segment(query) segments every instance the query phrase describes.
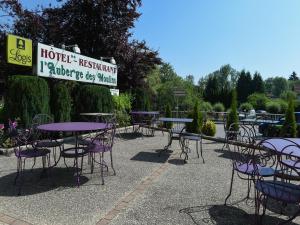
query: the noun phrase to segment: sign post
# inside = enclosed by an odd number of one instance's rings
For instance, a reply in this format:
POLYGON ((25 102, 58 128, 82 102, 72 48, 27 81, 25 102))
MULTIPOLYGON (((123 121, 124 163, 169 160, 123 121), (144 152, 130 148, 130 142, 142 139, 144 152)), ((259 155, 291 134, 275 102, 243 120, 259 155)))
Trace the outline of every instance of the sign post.
POLYGON ((177 117, 178 119, 178 110, 179 112, 178 103, 178 97, 182 97, 186 96, 186 91, 183 89, 181 89, 175 88, 173 91, 174 96, 177 97, 176 100, 176 105, 177 117))

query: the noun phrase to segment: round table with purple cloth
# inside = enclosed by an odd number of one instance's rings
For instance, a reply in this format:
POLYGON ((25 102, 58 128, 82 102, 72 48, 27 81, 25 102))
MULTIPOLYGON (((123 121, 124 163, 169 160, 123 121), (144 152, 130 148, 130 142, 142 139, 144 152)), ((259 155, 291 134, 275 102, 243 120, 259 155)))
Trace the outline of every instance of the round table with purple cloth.
POLYGON ((40 125, 36 128, 42 131, 59 132, 57 131, 68 132, 81 132, 88 131, 101 130, 106 129, 110 127, 110 125, 106 123, 88 122, 63 122, 59 123, 53 123, 40 125))

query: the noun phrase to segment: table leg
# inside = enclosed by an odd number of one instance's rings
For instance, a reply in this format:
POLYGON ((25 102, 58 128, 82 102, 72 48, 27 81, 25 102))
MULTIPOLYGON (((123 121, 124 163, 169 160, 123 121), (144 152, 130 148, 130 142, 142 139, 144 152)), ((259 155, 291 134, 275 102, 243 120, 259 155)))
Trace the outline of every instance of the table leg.
POLYGON ((170 128, 168 134, 169 134, 168 138, 169 136, 168 143, 164 148, 162 148, 164 149, 159 152, 159 157, 161 154, 161 153, 165 151, 165 152, 169 150, 169 148, 172 144, 173 137, 173 133, 171 129, 170 128))

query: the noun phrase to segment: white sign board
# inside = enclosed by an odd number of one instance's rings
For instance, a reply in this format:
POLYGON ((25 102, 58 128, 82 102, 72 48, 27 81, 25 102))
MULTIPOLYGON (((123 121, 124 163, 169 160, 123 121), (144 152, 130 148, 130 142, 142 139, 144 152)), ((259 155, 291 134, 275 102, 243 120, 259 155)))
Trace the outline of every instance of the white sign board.
POLYGON ((37 75, 44 77, 69 80, 113 86, 117 86, 117 67, 116 65, 99 60, 88 57, 75 53, 43 44, 38 43, 37 59, 37 75))
POLYGON ((119 96, 119 89, 110 89, 111 95, 115 96, 113 95, 118 96, 119 96))

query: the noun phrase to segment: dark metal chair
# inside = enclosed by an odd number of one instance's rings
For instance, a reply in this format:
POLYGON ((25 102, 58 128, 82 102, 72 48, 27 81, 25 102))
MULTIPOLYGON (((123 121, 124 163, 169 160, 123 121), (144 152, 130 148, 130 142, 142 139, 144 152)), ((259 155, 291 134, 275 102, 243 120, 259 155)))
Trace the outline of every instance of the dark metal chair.
POLYGON ((202 143, 202 138, 201 134, 197 134, 189 133, 186 132, 181 135, 181 145, 182 151, 180 155, 180 157, 184 154, 185 156, 184 161, 188 160, 188 153, 191 152, 190 143, 194 141, 196 144, 196 150, 197 156, 199 159, 199 143, 200 145, 200 151, 201 157, 203 161, 203 163, 205 163, 204 156, 203 158, 202 143))
POLYGON ((287 206, 287 204, 292 204, 298 208, 290 218, 278 224, 279 225, 286 224, 290 222, 300 214, 300 187, 298 182, 300 174, 299 170, 300 168, 300 157, 293 157, 295 152, 299 151, 296 155, 300 155, 300 145, 295 142, 291 140, 282 138, 282 141, 285 142, 285 146, 281 149, 277 149, 278 146, 273 145, 269 139, 264 140, 259 143, 259 146, 267 146, 269 150, 275 152, 277 156, 277 160, 275 178, 271 180, 266 178, 259 173, 255 173, 255 187, 256 191, 255 198, 256 196, 255 206, 256 224, 262 224, 263 218, 265 214, 269 198, 273 199, 282 203, 281 206, 283 208, 287 206), (262 213, 260 216, 260 209, 262 205, 262 213), (280 180, 276 179, 278 176, 280 180))
POLYGON ((38 114, 33 117, 31 127, 34 136, 35 142, 33 143, 36 148, 51 148, 52 150, 52 154, 54 161, 54 166, 58 163, 60 156, 60 152, 62 151, 63 147, 63 142, 55 139, 51 137, 49 133, 44 133, 40 132, 37 128, 37 126, 44 124, 52 123, 55 121, 54 120, 50 115, 46 114, 38 114), (57 158, 57 148, 59 151, 59 155, 57 160, 57 158))
POLYGON ((247 195, 244 199, 248 199, 250 196, 251 185, 254 180, 255 173, 259 172, 261 176, 273 176, 275 172, 272 168, 260 161, 259 154, 255 154, 255 140, 252 132, 250 128, 244 125, 235 123, 230 125, 228 132, 227 137, 229 141, 236 142, 233 144, 228 143, 230 153, 229 155, 232 161, 232 173, 229 193, 226 198, 224 204, 226 205, 228 200, 232 193, 234 177, 235 172, 240 179, 248 181, 247 195), (250 144, 254 147, 249 147, 250 144))
POLYGON ((104 153, 109 151, 110 155, 110 164, 113 171, 113 175, 117 175, 116 174, 113 164, 113 157, 112 153, 115 135, 116 131, 116 127, 115 123, 107 123, 107 129, 97 135, 89 140, 86 140, 90 142, 87 147, 87 150, 89 154, 90 159, 90 163, 91 173, 93 173, 94 169, 94 163, 96 163, 100 165, 101 176, 102 186, 104 183, 103 170, 104 166, 108 172, 108 166, 104 159, 104 153), (99 161, 97 161, 96 156, 98 152, 100 156, 99 161))
POLYGON ((46 167, 50 167, 50 150, 46 148, 36 148, 34 144, 35 140, 33 136, 32 130, 28 129, 17 129, 11 126, 9 128, 9 133, 13 143, 15 156, 17 157, 17 172, 16 176, 14 180, 14 183, 16 186, 18 179, 20 182, 18 189, 18 195, 22 194, 21 193, 21 189, 23 185, 23 179, 25 171, 25 164, 27 159, 32 159, 34 160, 33 165, 31 169, 35 166, 36 158, 42 158, 43 173, 44 172, 45 172, 46 167))

